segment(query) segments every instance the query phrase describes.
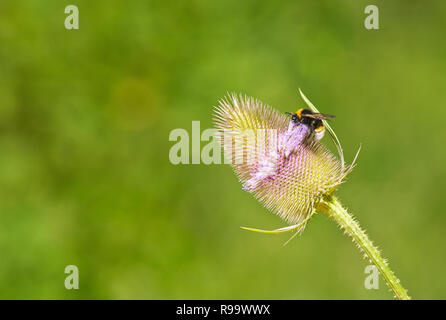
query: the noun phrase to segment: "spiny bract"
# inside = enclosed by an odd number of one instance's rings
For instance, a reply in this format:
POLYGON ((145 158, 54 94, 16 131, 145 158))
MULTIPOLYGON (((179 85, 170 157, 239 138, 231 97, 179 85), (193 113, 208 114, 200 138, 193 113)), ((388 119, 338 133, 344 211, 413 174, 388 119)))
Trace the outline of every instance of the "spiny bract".
POLYGON ((252 193, 255 197, 269 209, 291 224, 305 223, 306 218, 310 217, 319 200, 323 194, 331 193, 343 180, 346 174, 340 162, 323 146, 310 135, 300 142, 291 153, 287 149, 287 142, 290 132, 290 119, 276 110, 251 97, 239 96, 233 94, 224 98, 214 110, 214 119, 225 154, 228 158, 245 190, 252 193))

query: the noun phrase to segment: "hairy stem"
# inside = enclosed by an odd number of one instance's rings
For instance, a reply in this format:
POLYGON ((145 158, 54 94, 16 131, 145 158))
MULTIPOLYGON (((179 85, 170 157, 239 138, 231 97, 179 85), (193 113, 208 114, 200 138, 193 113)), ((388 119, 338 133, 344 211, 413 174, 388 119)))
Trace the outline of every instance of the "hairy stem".
POLYGON ((377 248, 376 248, 368 237, 364 230, 361 229, 358 223, 342 206, 338 199, 333 196, 325 196, 320 203, 318 209, 324 212, 340 226, 366 254, 372 263, 374 263, 384 278, 387 284, 394 294, 398 299, 409 300, 410 298, 398 279, 391 270, 384 259, 381 256, 377 248))

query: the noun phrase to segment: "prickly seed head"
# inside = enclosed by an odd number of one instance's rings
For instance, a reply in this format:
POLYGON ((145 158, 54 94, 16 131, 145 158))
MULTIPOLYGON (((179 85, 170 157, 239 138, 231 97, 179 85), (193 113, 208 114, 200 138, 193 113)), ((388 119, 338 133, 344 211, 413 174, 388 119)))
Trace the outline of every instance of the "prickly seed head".
POLYGON ((308 128, 302 124, 298 125, 291 123, 289 118, 276 110, 250 97, 231 95, 220 101, 214 112, 214 119, 225 154, 228 158, 245 190, 251 193, 263 204, 269 209, 291 224, 301 223, 310 216, 322 196, 333 191, 342 181, 346 174, 340 162, 322 145, 314 138, 308 128))

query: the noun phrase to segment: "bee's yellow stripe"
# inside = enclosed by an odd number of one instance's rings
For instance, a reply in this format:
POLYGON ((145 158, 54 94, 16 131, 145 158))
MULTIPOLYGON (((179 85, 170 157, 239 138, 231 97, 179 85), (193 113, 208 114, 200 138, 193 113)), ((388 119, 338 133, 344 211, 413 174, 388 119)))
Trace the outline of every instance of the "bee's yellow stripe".
POLYGON ((296 114, 299 120, 301 120, 302 116, 303 115, 301 115, 303 110, 305 109, 303 108, 299 109, 296 113, 296 114))

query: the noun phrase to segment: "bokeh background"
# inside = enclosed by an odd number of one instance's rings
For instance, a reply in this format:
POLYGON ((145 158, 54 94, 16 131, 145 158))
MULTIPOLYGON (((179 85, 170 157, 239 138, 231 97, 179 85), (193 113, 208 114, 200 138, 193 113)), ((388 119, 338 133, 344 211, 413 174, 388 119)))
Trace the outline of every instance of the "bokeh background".
POLYGON ((351 159, 361 142, 363 146, 356 169, 337 193, 379 247, 410 294, 417 299, 446 299, 445 164, 446 75, 445 1, 280 1, 207 1, 203 0, 155 1, 84 1, 2 0, 0 10, 0 298, 57 299, 392 299, 382 278, 379 290, 364 289, 366 262, 351 241, 325 215, 317 215, 300 237, 283 247, 289 235, 263 235, 240 230, 241 225, 271 229, 286 225, 276 216, 268 212, 242 188, 228 165, 172 165, 169 161, 169 132, 176 127, 191 131, 191 120, 201 120, 201 130, 212 127, 212 108, 228 91, 249 94, 282 111, 294 111, 303 104, 297 93, 299 86, 321 111, 338 115, 332 124, 343 143, 347 159, 351 159), (371 3, 379 6, 380 30, 364 29, 365 7, 371 3), (80 30, 65 30, 65 5, 76 4, 80 12, 80 30), (77 264, 80 274, 80 290, 65 290, 65 266, 77 264))

